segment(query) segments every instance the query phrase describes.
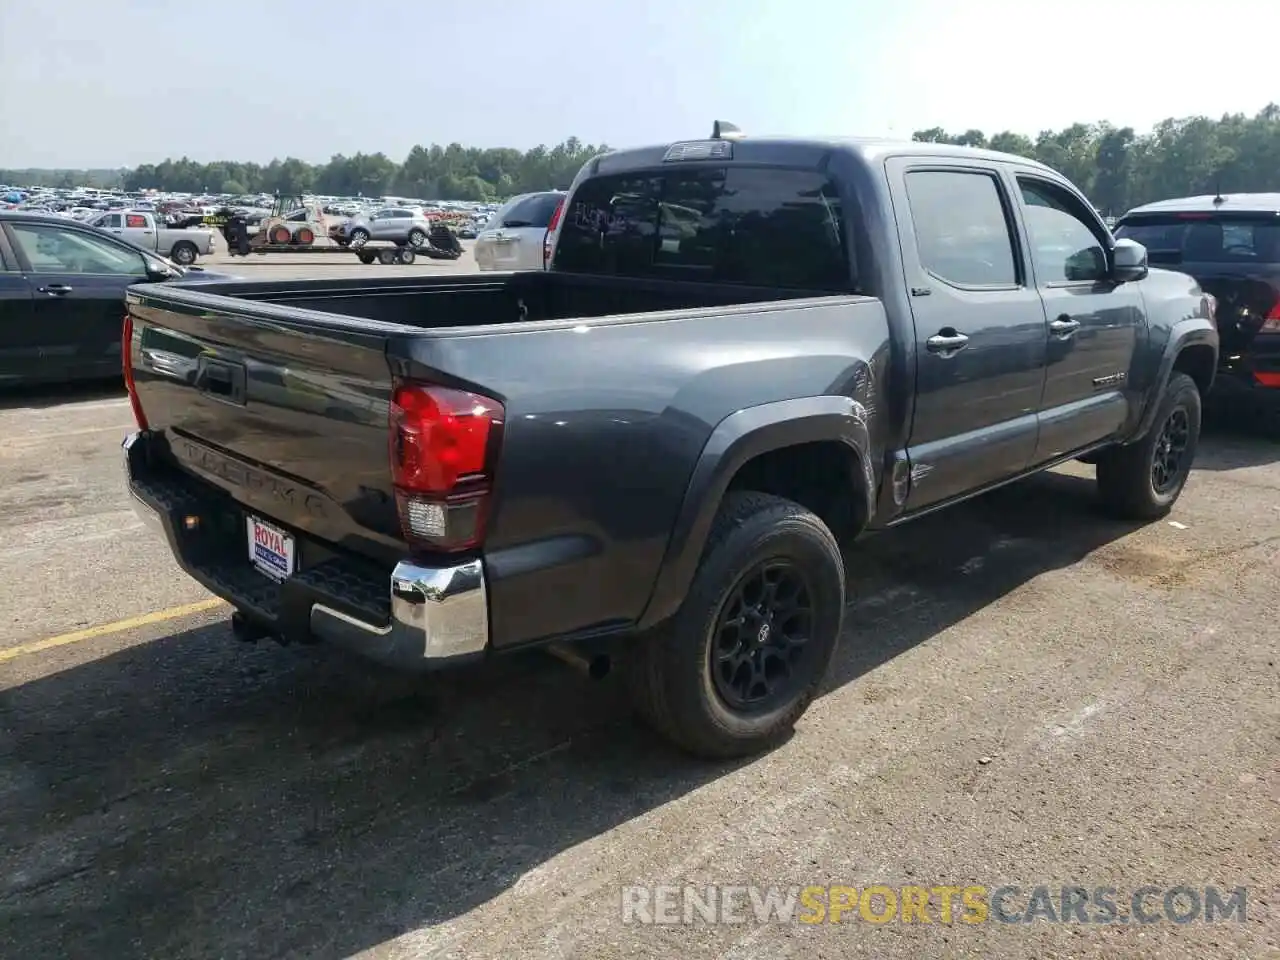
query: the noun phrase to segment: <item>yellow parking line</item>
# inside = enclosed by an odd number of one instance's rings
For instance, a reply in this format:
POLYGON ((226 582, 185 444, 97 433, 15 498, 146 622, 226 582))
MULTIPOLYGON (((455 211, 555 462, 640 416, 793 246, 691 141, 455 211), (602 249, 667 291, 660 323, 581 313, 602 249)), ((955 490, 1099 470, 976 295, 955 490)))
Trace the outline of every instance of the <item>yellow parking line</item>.
POLYGON ((72 644, 214 609, 224 603, 221 599, 213 598, 207 600, 175 607, 138 616, 0 650, 0 663, 53 648, 72 644))

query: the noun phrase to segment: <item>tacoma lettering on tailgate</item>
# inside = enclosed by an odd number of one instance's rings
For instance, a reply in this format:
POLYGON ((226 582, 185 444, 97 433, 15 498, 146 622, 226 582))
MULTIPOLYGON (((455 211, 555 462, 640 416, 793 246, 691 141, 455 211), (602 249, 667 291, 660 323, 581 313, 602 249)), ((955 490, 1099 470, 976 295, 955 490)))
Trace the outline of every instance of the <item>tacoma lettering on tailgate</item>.
POLYGON ((325 517, 324 499, 319 495, 300 490, 295 486, 279 479, 266 472, 235 461, 190 441, 184 440, 181 444, 180 458, 197 471, 293 508, 300 506, 313 517, 325 517))

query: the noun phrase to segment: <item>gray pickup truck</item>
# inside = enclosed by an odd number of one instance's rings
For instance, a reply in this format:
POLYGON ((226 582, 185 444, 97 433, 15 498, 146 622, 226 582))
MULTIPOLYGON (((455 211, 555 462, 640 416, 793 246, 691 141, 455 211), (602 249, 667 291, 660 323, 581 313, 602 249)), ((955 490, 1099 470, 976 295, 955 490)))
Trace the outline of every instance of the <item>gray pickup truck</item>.
POLYGON ((785 736, 816 694, 840 636, 847 595, 843 553, 861 532, 894 526, 1075 457, 1096 464, 1099 497, 1118 514, 1147 521, 1167 513, 1188 478, 1218 351, 1213 302, 1187 275, 1150 269, 1141 244, 1115 239, 1080 192, 1053 170, 1016 156, 943 145, 855 140, 742 139, 717 130, 712 138, 616 152, 589 161, 577 177, 553 232, 549 270, 457 276, 131 287, 127 297, 126 378, 138 427, 124 442, 129 484, 140 514, 162 531, 183 570, 232 605, 239 636, 335 642, 401 668, 434 668, 542 645, 594 664, 618 661, 644 717, 687 750, 712 758, 752 753, 785 736))
POLYGON ((193 264, 199 255, 209 255, 213 252, 214 230, 198 228, 171 228, 164 225, 155 214, 145 211, 111 211, 91 220, 90 224, 185 266, 193 264))

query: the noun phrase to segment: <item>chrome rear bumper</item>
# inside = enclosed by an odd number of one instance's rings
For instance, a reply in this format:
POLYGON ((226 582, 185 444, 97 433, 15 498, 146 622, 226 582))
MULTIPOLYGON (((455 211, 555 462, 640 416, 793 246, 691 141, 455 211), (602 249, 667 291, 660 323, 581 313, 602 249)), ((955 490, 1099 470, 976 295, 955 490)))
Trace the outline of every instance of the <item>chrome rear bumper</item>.
POLYGON ((483 652, 488 643, 488 613, 484 571, 478 558, 455 566, 427 567, 404 561, 396 565, 390 577, 391 621, 385 627, 368 623, 319 602, 311 605, 310 628, 315 636, 380 661, 412 668, 417 662, 469 657, 483 652))
MULTIPOLYGON (((489 641, 488 597, 482 560, 473 558, 451 565, 424 565, 405 560, 395 565, 388 578, 386 616, 358 615, 352 610, 363 609, 329 587, 337 578, 317 578, 305 567, 277 585, 267 581, 245 561, 211 560, 209 552, 192 548, 190 537, 180 532, 181 516, 201 512, 201 482, 184 474, 168 475, 162 480, 146 475, 145 434, 133 433, 123 442, 126 474, 132 507, 145 525, 163 535, 180 567, 197 581, 273 632, 285 636, 326 641, 387 665, 408 670, 427 670, 483 656, 489 641)), ((379 592, 375 583, 367 592, 379 592)))

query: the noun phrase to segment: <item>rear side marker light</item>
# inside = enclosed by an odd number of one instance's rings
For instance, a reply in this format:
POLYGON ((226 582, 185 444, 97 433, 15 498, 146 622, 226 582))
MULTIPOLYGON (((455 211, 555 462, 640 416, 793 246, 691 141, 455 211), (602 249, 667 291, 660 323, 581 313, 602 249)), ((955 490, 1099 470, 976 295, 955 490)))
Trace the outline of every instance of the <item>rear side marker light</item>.
POLYGON ((431 385, 399 383, 394 390, 389 416, 390 444, 389 454, 398 512, 405 538, 413 546, 444 551, 476 549, 483 540, 493 492, 493 469, 506 412, 499 401, 475 393, 431 385))

